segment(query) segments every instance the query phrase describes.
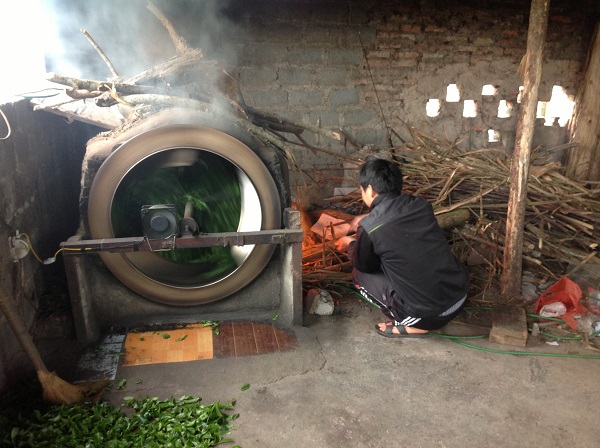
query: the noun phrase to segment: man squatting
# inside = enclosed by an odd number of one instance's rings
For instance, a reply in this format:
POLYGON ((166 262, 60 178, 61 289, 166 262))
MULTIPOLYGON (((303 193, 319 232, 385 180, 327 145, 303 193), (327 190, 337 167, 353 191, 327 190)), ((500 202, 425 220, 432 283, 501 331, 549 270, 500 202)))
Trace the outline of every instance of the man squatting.
POLYGON ((432 330, 440 329, 457 316, 466 301, 469 284, 466 268, 453 254, 446 238, 435 217, 431 204, 423 199, 401 193, 403 184, 402 172, 398 165, 390 161, 372 157, 362 165, 359 175, 359 183, 363 201, 369 208, 369 214, 357 216, 352 222, 351 233, 355 231, 357 235, 343 237, 336 241, 336 248, 340 251, 346 251, 353 266, 353 280, 362 296, 379 307, 390 321, 377 324, 376 331, 385 337, 420 337, 432 330))

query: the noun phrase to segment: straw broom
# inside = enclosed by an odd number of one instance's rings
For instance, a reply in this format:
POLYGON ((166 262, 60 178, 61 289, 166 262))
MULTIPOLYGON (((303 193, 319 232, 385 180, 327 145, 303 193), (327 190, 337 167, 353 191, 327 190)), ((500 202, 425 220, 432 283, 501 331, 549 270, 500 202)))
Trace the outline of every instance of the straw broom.
POLYGON ((0 288, 0 307, 17 338, 31 360, 35 367, 38 379, 41 384, 43 392, 43 399, 48 402, 59 404, 69 405, 86 401, 94 401, 99 398, 101 392, 107 384, 108 380, 101 380, 74 385, 63 380, 53 373, 48 371, 38 351, 34 345, 33 340, 31 336, 26 329, 13 304, 4 290, 0 288))

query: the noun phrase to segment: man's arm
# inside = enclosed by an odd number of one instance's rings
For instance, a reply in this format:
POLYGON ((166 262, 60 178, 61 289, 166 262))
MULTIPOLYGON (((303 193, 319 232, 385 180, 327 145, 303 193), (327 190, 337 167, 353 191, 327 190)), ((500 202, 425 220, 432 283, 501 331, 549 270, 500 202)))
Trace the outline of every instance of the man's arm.
POLYGON ((381 270, 380 265, 380 260, 374 249, 370 236, 360 225, 358 228, 356 241, 352 242, 348 245, 348 256, 353 266, 361 272, 377 272, 381 270))

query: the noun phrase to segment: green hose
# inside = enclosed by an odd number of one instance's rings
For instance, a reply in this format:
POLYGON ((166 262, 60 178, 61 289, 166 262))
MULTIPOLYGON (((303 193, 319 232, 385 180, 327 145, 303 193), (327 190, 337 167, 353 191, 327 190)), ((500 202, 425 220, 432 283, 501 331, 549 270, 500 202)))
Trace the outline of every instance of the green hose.
MULTIPOLYGON (((442 334, 444 333, 429 332, 428 334, 437 337, 449 339, 462 346, 478 350, 492 353, 522 356, 560 357, 564 358, 593 359, 600 359, 600 356, 594 355, 561 354, 541 352, 542 353, 522 351, 502 350, 483 347, 467 343, 462 341, 464 339, 482 339, 488 337, 485 335, 463 336, 442 334)), ((368 301, 360 294, 353 289, 340 285, 336 285, 339 287, 353 293, 372 305, 378 308, 378 306, 368 301)), ((565 322, 561 319, 548 317, 530 313, 527 313, 527 316, 561 322, 565 322)), ((543 333, 543 335, 557 339, 566 340, 580 340, 581 336, 569 338, 543 333)), ((462 308, 466 310, 471 309, 487 309, 491 311, 492 307, 482 306, 469 306, 462 308)), ((592 338, 595 334, 590 336, 592 338)))

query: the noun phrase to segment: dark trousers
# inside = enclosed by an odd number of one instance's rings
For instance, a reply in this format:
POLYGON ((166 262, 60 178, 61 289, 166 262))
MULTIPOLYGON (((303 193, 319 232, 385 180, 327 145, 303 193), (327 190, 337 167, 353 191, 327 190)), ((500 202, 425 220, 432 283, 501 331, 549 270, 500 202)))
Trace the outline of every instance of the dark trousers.
POLYGON ((401 306, 394 298, 394 292, 383 273, 364 273, 355 269, 353 271, 353 280, 360 294, 368 301, 378 306, 386 317, 393 320, 395 325, 400 325, 425 330, 436 330, 443 327, 459 314, 466 301, 466 297, 457 302, 453 307, 437 316, 431 317, 426 317, 412 316, 405 310, 401 306))

